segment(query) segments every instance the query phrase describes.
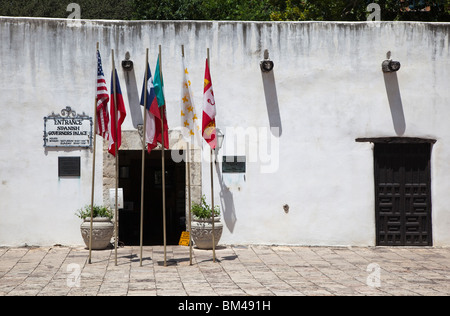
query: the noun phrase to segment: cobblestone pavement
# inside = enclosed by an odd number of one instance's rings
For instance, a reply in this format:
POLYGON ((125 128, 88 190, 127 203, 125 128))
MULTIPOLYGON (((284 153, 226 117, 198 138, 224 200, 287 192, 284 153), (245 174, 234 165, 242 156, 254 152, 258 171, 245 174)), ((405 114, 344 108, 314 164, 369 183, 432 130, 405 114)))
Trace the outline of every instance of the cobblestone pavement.
POLYGON ((92 264, 88 264, 88 251, 83 248, 56 247, 42 248, 0 248, 0 296, 92 296, 230 296, 285 296, 348 295, 410 295, 415 296, 450 295, 450 248, 385 248, 254 246, 228 246, 217 249, 217 263, 212 263, 212 252, 194 249, 193 265, 189 266, 189 247, 167 246, 168 267, 163 266, 163 246, 144 247, 143 266, 140 267, 139 247, 124 247, 118 249, 118 263, 116 267, 114 249, 92 252, 92 264))

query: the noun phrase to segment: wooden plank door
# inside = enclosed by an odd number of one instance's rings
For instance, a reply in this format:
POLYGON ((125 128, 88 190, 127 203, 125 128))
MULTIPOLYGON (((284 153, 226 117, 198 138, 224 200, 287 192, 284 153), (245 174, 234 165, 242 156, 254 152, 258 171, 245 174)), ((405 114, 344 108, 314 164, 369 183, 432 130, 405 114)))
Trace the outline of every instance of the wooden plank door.
POLYGON ((376 245, 381 246, 432 246, 431 208, 431 170, 430 166, 431 150, 431 143, 398 144, 380 143, 375 145, 374 155, 375 167, 376 221, 376 245))

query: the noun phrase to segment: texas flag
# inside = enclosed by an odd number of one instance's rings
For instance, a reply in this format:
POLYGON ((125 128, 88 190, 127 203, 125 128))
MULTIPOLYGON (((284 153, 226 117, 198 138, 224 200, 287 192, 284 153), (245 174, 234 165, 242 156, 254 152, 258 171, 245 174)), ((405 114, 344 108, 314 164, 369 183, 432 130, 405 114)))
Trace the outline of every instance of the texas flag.
MULTIPOLYGON (((155 72, 155 81, 153 80, 149 65, 147 65, 147 77, 144 81, 140 104, 144 106, 144 93, 147 93, 146 111, 145 112, 147 116, 145 133, 146 137, 146 142, 149 153, 158 146, 158 143, 162 144, 162 135, 161 112, 158 102, 158 92, 160 92, 160 99, 164 101, 164 97, 162 93, 162 89, 156 90, 157 87, 162 87, 163 84, 160 75, 159 58, 158 61, 155 72), (145 80, 147 80, 147 92, 145 92, 145 80)), ((169 149, 168 127, 166 115, 164 115, 164 148, 169 149)), ((165 114, 165 105, 163 105, 163 110, 165 114)))
POLYGON ((208 59, 206 62, 206 67, 204 83, 203 113, 202 124, 202 131, 203 137, 213 150, 214 148, 215 150, 217 141, 216 138, 216 125, 215 121, 216 111, 214 95, 212 86, 212 82, 210 73, 208 59))
POLYGON ((110 109, 110 118, 108 126, 109 134, 108 138, 109 140, 109 153, 115 156, 116 146, 118 151, 121 145, 121 126, 126 116, 126 111, 123 99, 118 76, 117 74, 117 70, 115 69, 111 76, 111 86, 110 109), (113 77, 115 74, 115 80, 116 86, 115 88, 116 96, 114 96, 114 84, 113 77), (117 102, 117 113, 116 112, 115 98, 117 102), (116 130, 116 114, 117 114, 117 131, 116 130))

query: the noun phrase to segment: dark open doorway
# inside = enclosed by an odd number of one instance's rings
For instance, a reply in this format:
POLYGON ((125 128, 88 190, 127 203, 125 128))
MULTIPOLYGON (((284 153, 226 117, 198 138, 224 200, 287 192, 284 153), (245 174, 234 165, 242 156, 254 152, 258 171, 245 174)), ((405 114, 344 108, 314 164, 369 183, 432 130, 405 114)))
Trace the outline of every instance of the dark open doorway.
MULTIPOLYGON (((119 212, 119 241, 129 246, 135 246, 140 244, 140 223, 142 151, 120 151, 120 168, 119 187, 123 188, 125 208, 119 212)), ((153 151, 150 155, 146 153, 145 174, 144 218, 143 245, 163 245, 163 239, 162 177, 161 151, 153 151)), ((181 232, 186 230, 185 217, 185 163, 175 163, 171 158, 170 150, 165 152, 166 194, 166 213, 167 245, 178 245, 181 232)))

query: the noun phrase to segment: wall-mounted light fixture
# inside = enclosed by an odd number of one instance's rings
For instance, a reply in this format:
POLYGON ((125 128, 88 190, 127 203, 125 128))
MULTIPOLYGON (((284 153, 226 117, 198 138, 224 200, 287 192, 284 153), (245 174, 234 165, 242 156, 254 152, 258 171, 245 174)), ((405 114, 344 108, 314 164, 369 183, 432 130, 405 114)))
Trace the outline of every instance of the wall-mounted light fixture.
POLYGON ((273 70, 274 66, 274 62, 269 59, 269 52, 267 48, 264 52, 264 61, 263 59, 260 63, 261 70, 264 72, 269 72, 273 70))
POLYGON ((399 61, 395 61, 391 59, 391 53, 390 50, 387 54, 387 60, 383 61, 382 66, 382 71, 385 73, 395 72, 399 70, 401 67, 401 65, 399 61))
POLYGON ((130 60, 130 55, 128 51, 125 55, 125 60, 122 61, 122 66, 125 71, 131 71, 133 68, 133 61, 130 60))
POLYGON ((224 138, 225 136, 221 129, 217 128, 216 127, 216 132, 217 142, 216 149, 217 151, 221 149, 223 145, 224 138))

